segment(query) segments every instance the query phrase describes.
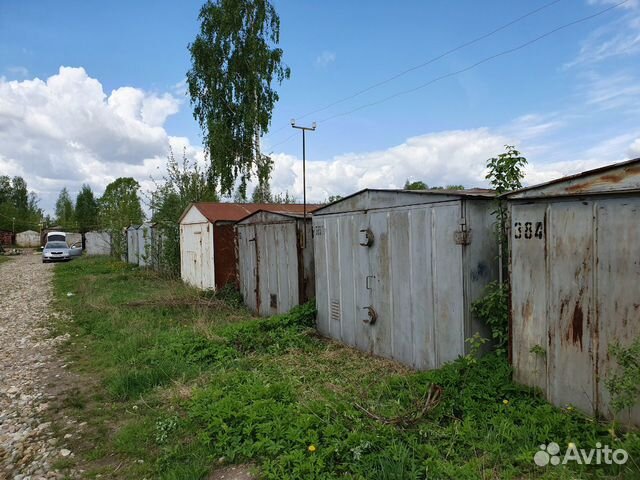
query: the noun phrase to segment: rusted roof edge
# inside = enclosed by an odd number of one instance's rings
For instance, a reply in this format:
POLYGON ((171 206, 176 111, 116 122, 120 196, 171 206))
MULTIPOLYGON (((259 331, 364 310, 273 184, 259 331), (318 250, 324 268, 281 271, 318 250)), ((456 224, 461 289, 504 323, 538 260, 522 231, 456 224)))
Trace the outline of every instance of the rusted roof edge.
MULTIPOLYGON (((541 189, 551 185, 555 185, 561 183, 581 178, 589 175, 601 173, 613 169, 627 166, 636 163, 640 163, 640 157, 607 165, 601 167, 562 177, 510 192, 502 194, 500 197, 511 198, 521 193, 541 189)), ((591 195, 596 193, 587 192, 580 194, 556 194, 555 197, 564 196, 576 196, 588 194, 591 195)), ((602 192, 606 194, 610 194, 613 192, 602 192)), ((620 190, 622 193, 624 190, 620 190)))
MULTIPOLYGON (((283 217, 295 219, 304 219, 304 213, 297 213, 278 211, 263 209, 261 209, 251 213, 244 217, 234 222, 229 223, 237 223, 235 224, 241 223, 258 214, 263 212, 265 213, 274 214, 283 217)), ((307 218, 311 219, 312 210, 307 212, 307 218)))

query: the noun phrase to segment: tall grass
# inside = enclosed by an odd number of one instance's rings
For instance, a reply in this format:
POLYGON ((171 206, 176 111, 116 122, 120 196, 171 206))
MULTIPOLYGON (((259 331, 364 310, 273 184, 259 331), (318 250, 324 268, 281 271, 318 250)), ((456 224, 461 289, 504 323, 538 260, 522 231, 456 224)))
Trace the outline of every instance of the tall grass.
POLYGON ((121 466, 113 478, 203 479, 219 464, 252 462, 266 479, 293 479, 560 478, 639 478, 640 439, 636 433, 624 433, 585 417, 570 408, 554 409, 535 391, 512 383, 510 367, 502 357, 490 354, 474 362, 465 357, 432 372, 412 372, 392 362, 369 356, 318 337, 313 329, 314 305, 301 306, 289 314, 267 319, 255 319, 245 310, 192 290, 177 283, 108 259, 84 259, 56 268, 56 288, 60 307, 71 310, 73 322, 60 324, 75 338, 66 353, 77 361, 76 368, 98 380, 93 401, 83 402, 82 415, 98 418, 103 428, 95 453, 85 452, 85 457, 99 463, 115 457, 121 466), (582 448, 591 448, 599 442, 628 450, 632 460, 625 465, 536 467, 532 460, 540 445, 552 441, 564 447, 571 441, 582 448), (433 384, 442 388, 441 400, 417 416, 433 384), (412 418, 410 422, 384 420, 412 418))

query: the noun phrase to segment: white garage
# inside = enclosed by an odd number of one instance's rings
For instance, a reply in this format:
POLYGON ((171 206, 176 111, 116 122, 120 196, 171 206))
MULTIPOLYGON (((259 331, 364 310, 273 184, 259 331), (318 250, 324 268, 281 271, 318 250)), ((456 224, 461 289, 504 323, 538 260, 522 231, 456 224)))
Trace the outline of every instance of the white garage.
POLYGON ((230 283, 237 285, 236 235, 234 229, 235 222, 259 210, 273 211, 282 210, 291 213, 303 213, 303 205, 297 204, 280 205, 276 204, 199 202, 191 205, 187 208, 179 220, 180 226, 181 277, 185 283, 201 289, 216 289, 221 288, 230 283))

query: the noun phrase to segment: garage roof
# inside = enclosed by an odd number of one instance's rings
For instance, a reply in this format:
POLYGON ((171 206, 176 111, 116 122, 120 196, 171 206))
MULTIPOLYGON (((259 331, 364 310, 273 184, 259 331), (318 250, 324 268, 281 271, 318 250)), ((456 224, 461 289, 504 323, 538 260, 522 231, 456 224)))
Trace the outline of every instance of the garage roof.
POLYGON ((606 194, 640 192, 640 157, 623 162, 616 163, 550 181, 511 192, 503 195, 510 200, 572 196, 580 196, 594 194, 606 194))
POLYGON ((320 208, 315 211, 313 215, 320 215, 360 211, 365 211, 373 209, 387 208, 443 202, 466 198, 484 200, 495 198, 495 191, 487 189, 473 188, 472 189, 460 190, 435 189, 427 190, 381 189, 364 189, 320 208))
MULTIPOLYGON (((303 204, 276 204, 254 203, 228 203, 206 202, 197 202, 189 206, 182 215, 179 221, 181 221, 189 210, 194 206, 209 222, 214 223, 222 221, 229 221, 234 222, 244 218, 251 214, 261 210, 286 214, 301 214, 305 211, 303 204)), ((307 204, 307 214, 312 212, 320 206, 319 205, 311 204, 307 204)))

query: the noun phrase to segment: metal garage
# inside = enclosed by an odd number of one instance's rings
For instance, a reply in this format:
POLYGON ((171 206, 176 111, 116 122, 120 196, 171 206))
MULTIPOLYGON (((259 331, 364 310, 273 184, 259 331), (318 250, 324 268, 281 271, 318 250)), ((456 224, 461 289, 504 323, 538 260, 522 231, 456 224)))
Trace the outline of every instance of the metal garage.
POLYGON ((137 249, 138 253, 138 265, 142 267, 151 267, 157 265, 157 246, 155 242, 157 241, 156 234, 157 234, 155 224, 151 222, 145 222, 140 225, 136 231, 138 245, 137 249))
POLYGON ((179 219, 180 228, 181 277, 185 283, 201 289, 214 289, 221 288, 227 284, 237 282, 237 265, 235 249, 236 245, 234 226, 235 222, 258 210, 283 210, 293 213, 303 213, 303 205, 295 204, 280 205, 276 204, 228 203, 201 202, 190 205, 179 219))
POLYGON ((497 277, 497 251, 493 228, 493 195, 490 191, 475 189, 467 191, 446 191, 365 190, 315 211, 313 215, 313 222, 318 328, 321 333, 368 352, 397 360, 419 369, 431 369, 464 354, 466 349, 465 339, 477 332, 486 337, 490 336, 485 326, 473 319, 470 311, 471 303, 480 297, 486 284, 497 277))
MULTIPOLYGON (((508 195, 511 223, 511 241, 512 327, 512 357, 515 379, 522 383, 541 388, 551 402, 559 406, 573 405, 586 412, 611 418, 610 397, 604 383, 616 366, 608 347, 615 342, 627 345, 640 335, 640 305, 637 286, 640 282, 640 159, 635 159, 517 191, 508 195)), ((640 425, 640 407, 636 407, 619 420, 640 425)))
POLYGON ((314 279, 313 246, 311 235, 311 216, 305 221, 302 215, 283 212, 269 212, 260 210, 239 221, 236 225, 237 241, 238 275, 240 290, 247 306, 253 311, 263 316, 285 313, 295 306, 304 303, 314 296, 314 279))
POLYGON ((131 225, 126 229, 127 249, 127 262, 131 264, 138 264, 140 252, 139 251, 139 245, 137 233, 138 225, 131 225))
POLYGON ((106 231, 92 231, 85 234, 85 248, 86 254, 90 256, 103 255, 109 255, 112 253, 111 234, 106 231))

